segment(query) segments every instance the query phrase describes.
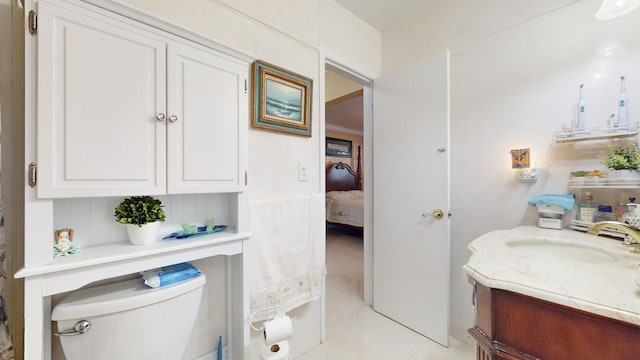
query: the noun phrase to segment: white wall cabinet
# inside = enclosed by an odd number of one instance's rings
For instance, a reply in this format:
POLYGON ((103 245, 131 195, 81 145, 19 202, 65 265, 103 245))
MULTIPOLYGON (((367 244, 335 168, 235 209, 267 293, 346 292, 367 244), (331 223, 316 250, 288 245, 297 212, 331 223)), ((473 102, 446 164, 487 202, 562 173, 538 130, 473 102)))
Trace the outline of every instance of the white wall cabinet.
POLYGON ((38 65, 37 109, 38 121, 38 198, 107 196, 144 194, 226 192, 243 191, 245 184, 246 132, 248 117, 247 64, 199 45, 111 15, 47 1, 38 3, 38 33, 37 37, 38 65))
POLYGON ((249 350, 247 249, 250 237, 245 177, 248 127, 248 84, 249 56, 110 0, 25 0, 25 23, 29 23, 30 13, 37 17, 37 32, 28 25, 24 40, 24 73, 25 103, 24 130, 14 142, 14 146, 25 154, 25 163, 37 163, 37 181, 34 188, 24 184, 24 215, 17 225, 24 234, 24 266, 13 276, 24 279, 24 358, 30 360, 51 359, 50 324, 51 296, 75 290, 90 283, 180 262, 208 259, 215 256, 226 256, 226 280, 222 286, 226 298, 225 335, 231 359, 248 359, 249 350), (138 194, 153 195, 166 194, 167 226, 189 223, 199 224, 212 217, 229 226, 225 231, 180 241, 162 241, 146 246, 132 246, 112 219, 113 207, 124 197, 138 194), (80 253, 53 259, 52 246, 54 229, 62 226, 74 226, 74 240, 82 245, 80 253))

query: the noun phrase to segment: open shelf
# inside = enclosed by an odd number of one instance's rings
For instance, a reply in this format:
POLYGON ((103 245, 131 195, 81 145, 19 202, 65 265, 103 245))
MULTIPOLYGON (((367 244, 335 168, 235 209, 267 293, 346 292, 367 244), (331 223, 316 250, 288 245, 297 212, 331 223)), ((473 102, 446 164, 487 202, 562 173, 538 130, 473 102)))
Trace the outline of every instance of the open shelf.
POLYGON ((592 178, 574 179, 576 178, 569 180, 568 185, 569 188, 578 189, 590 189, 588 188, 597 189, 640 189, 640 179, 620 179, 598 178, 592 178))
POLYGON ((632 137, 637 135, 640 131, 640 123, 631 123, 623 128, 611 128, 607 125, 604 126, 588 127, 579 132, 575 131, 558 131, 554 133, 554 143, 566 143, 593 140, 613 139, 617 138, 632 137))
POLYGON ((45 296, 76 289, 89 283, 95 281, 138 272, 181 262, 190 261, 218 255, 234 255, 243 253, 243 241, 248 240, 251 233, 238 233, 226 231, 189 239, 175 240, 164 240, 148 245, 133 245, 128 242, 120 242, 82 248, 80 253, 53 259, 49 264, 21 269, 15 274, 15 278, 27 278, 40 277, 46 284, 43 290, 45 296))

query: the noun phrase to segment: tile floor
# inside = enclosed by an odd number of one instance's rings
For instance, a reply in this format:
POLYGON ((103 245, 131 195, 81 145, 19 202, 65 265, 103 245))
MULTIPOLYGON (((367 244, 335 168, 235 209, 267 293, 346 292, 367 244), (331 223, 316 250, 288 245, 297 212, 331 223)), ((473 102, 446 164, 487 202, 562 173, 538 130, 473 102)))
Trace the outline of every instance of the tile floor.
POLYGON ((375 312, 363 302, 363 250, 361 234, 353 231, 346 231, 329 227, 327 231, 327 305, 326 326, 327 336, 326 341, 297 358, 297 360, 445 360, 475 360, 475 346, 451 339, 448 349, 375 312))

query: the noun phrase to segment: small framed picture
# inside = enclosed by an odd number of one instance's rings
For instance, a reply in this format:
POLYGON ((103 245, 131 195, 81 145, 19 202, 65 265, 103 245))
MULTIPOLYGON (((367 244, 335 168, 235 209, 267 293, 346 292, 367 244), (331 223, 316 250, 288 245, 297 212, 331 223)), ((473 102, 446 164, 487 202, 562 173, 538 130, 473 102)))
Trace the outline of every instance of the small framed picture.
POLYGON ((521 149, 511 150, 510 153, 512 157, 512 169, 530 168, 530 149, 526 149, 521 149))
POLYGON ((329 137, 326 137, 326 146, 325 155, 335 157, 343 157, 350 158, 352 155, 352 141, 329 137))
POLYGON ((298 135, 311 137, 311 105, 313 80, 274 65, 261 61, 255 61, 252 65, 252 127, 298 135))

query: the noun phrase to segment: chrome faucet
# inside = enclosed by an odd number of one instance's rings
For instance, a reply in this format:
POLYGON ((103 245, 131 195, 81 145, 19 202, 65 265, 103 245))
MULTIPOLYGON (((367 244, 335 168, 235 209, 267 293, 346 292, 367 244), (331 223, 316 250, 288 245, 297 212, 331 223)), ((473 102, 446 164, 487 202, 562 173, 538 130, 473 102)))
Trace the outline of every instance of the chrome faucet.
POLYGON ((587 230, 587 234, 598 235, 603 229, 613 229, 620 232, 624 234, 624 244, 627 245, 632 246, 633 248, 632 252, 636 252, 640 253, 640 229, 635 228, 628 224, 620 222, 614 221, 603 221, 592 224, 587 230))

